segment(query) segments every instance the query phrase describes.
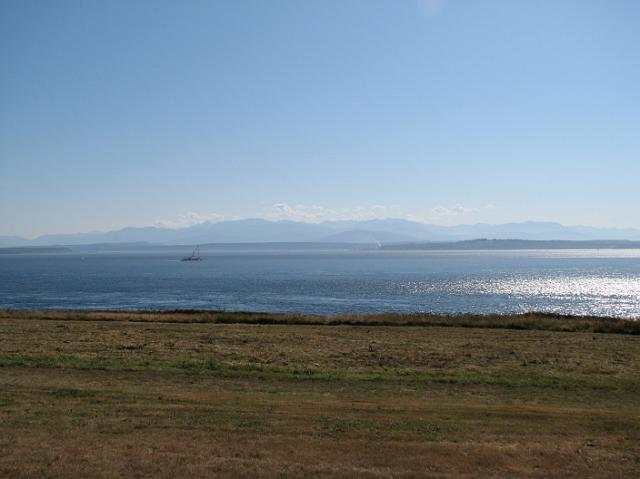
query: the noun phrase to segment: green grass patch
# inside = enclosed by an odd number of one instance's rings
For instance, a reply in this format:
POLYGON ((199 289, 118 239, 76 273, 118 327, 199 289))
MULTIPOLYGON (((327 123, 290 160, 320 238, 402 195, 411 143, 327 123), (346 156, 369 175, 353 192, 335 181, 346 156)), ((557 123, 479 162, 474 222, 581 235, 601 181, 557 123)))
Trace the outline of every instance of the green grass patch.
POLYGON ((92 370, 127 371, 144 371, 201 374, 211 374, 223 378, 235 378, 248 377, 269 380, 317 381, 330 382, 369 382, 440 383, 464 385, 485 385, 515 388, 540 388, 572 390, 586 389, 607 391, 616 390, 631 392, 640 392, 640 382, 632 378, 618 377, 607 375, 548 375, 523 371, 503 371, 489 372, 464 369, 410 369, 365 371, 353 370, 330 370, 291 368, 248 364, 228 364, 212 360, 187 359, 175 361, 151 359, 137 359, 81 356, 77 355, 60 354, 56 355, 0 355, 0 367, 61 368, 92 370))

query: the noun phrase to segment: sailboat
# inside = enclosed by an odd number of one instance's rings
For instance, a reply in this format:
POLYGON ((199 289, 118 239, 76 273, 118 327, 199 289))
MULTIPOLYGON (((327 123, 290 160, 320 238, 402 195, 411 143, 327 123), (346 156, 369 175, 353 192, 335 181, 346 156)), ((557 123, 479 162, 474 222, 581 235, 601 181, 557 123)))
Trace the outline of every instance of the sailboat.
POLYGON ((193 251, 191 256, 184 257, 180 260, 183 261, 202 261, 202 259, 200 255, 200 251, 199 246, 196 246, 193 251))

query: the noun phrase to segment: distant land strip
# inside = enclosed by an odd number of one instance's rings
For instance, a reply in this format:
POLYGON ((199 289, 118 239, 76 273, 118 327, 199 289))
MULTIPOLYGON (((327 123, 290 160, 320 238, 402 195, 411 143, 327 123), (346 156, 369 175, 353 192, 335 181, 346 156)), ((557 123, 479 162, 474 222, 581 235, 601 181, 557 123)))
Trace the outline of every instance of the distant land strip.
POLYGON ((496 328, 500 329, 603 333, 640 335, 640 320, 588 316, 574 316, 549 313, 529 313, 500 315, 446 314, 391 314, 318 316, 295 314, 193 310, 153 311, 77 310, 58 310, 36 311, 0 309, 0 318, 8 318, 30 320, 135 322, 164 323, 257 324, 267 325, 354 326, 429 327, 496 328))
POLYGON ((0 254, 44 254, 67 253, 72 252, 72 249, 68 247, 45 247, 34 246, 32 247, 6 247, 0 248, 0 254))
POLYGON ((512 239, 476 239, 451 242, 415 242, 382 244, 379 249, 386 250, 514 250, 537 249, 640 249, 640 241, 622 240, 534 240, 512 239))

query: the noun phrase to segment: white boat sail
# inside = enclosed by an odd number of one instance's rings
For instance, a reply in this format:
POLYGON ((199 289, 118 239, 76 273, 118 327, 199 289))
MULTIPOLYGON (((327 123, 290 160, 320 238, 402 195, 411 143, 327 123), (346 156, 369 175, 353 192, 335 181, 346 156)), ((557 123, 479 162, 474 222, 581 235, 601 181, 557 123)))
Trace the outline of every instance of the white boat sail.
POLYGON ((191 256, 189 256, 183 257, 181 261, 202 261, 202 259, 200 255, 200 251, 199 246, 196 246, 193 251, 191 256))

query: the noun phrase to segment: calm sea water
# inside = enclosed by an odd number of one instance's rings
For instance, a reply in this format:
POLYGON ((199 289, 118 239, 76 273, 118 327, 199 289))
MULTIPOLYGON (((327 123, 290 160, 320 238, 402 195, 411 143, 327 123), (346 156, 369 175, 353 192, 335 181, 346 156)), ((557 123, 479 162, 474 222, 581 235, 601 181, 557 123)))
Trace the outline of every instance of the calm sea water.
POLYGON ((590 314, 640 319, 640 250, 602 250, 556 251, 433 252, 334 251, 267 251, 255 252, 221 251, 204 253, 202 262, 182 262, 176 252, 142 253, 32 255, 0 255, 0 307, 26 309, 175 309, 183 308, 318 313, 322 314, 384 312, 500 313, 538 311, 585 315, 590 314))

